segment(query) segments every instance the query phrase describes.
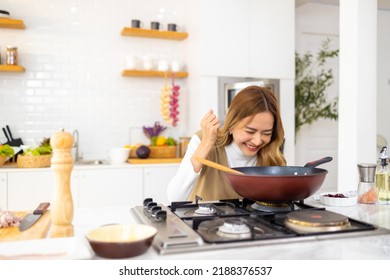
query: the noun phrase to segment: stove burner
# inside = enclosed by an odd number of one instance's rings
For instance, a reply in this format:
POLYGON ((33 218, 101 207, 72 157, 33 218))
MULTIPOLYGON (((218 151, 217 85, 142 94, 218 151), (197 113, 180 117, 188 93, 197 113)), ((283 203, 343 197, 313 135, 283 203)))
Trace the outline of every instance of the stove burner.
POLYGON ((290 204, 286 202, 269 202, 257 201, 251 205, 252 209, 264 212, 283 212, 291 210, 290 208, 290 204))
POLYGON ((301 210, 299 211, 295 211, 287 214, 285 222, 286 226, 298 232, 304 233, 311 232, 323 232, 338 231, 350 228, 351 226, 349 220, 346 216, 336 213, 327 211, 305 210, 301 210))
POLYGON ((215 215, 217 211, 216 210, 212 205, 208 204, 200 204, 196 210, 194 211, 196 214, 205 215, 215 215))
POLYGON ((223 225, 219 227, 219 232, 230 234, 248 234, 250 233, 250 229, 242 220, 234 218, 230 218, 232 219, 225 219, 223 225))

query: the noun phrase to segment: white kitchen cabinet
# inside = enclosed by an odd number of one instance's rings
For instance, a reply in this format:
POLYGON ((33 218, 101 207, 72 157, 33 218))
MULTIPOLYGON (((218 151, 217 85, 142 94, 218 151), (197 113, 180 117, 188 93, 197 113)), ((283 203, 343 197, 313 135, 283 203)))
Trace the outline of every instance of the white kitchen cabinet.
MULTIPOLYGON (((151 198, 158 203, 162 203, 168 206, 169 202, 167 196, 167 186, 170 180, 174 175, 178 169, 179 165, 176 164, 171 166, 157 167, 148 167, 144 168, 144 194, 143 198, 151 198)), ((140 200, 139 202, 136 204, 140 204, 140 200)))
POLYGON ((249 23, 248 52, 249 54, 248 77, 259 77, 289 79, 294 79, 295 71, 295 63, 294 56, 295 48, 295 10, 294 1, 276 0, 271 1, 265 0, 249 0, 249 23))
POLYGON ((104 168, 98 169, 78 170, 78 189, 79 207, 104 207, 129 206, 142 203, 143 194, 143 181, 142 168, 104 168))
MULTIPOLYGON (((54 191, 56 187, 55 180, 55 174, 51 168, 40 168, 38 169, 31 169, 15 172, 9 172, 8 175, 7 185, 8 199, 8 209, 14 211, 33 210, 42 202, 48 202, 52 203, 54 191)), ((77 196, 74 195, 76 192, 75 188, 77 187, 74 182, 75 171, 73 171, 71 176, 71 193, 72 191, 74 205, 77 206, 77 196)))
POLYGON ((249 20, 248 16, 249 12, 249 0, 215 0, 211 1, 201 1, 201 20, 199 21, 200 27, 199 33, 200 35, 200 55, 201 75, 222 76, 239 76, 248 74, 249 46, 249 30, 248 28, 249 20))
POLYGON ((0 172, 0 209, 6 210, 7 208, 8 210, 7 195, 7 173, 5 172, 0 172))
POLYGON ((52 202, 53 191, 55 186, 54 175, 53 170, 44 168, 46 169, 35 170, 20 172, 8 172, 8 209, 14 211, 33 210, 42 202, 52 202))
MULTIPOLYGON (((71 176, 71 189, 74 207, 110 207, 140 205, 145 197, 152 197, 157 201, 167 204, 166 191, 167 184, 178 168, 180 164, 166 164, 168 165, 144 166, 130 166, 119 167, 115 166, 111 167, 106 166, 93 168, 73 168, 71 176)), ((55 186, 55 175, 52 169, 48 168, 34 168, 32 169, 20 169, 9 171, 0 172, 0 207, 15 211, 31 210, 35 209, 38 204, 45 201, 52 202, 55 186)))
POLYGON ((276 0, 272 1, 266 0, 219 0, 207 1, 203 0, 201 6, 202 20, 200 21, 199 34, 201 75, 206 76, 251 77, 266 78, 294 78, 294 35, 294 20, 295 12, 294 1, 276 0))

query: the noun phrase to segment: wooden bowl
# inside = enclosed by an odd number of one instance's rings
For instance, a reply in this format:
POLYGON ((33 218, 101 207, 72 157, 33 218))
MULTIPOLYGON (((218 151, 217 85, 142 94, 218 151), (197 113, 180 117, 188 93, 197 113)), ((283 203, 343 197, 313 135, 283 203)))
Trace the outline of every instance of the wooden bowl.
POLYGON ((154 227, 140 224, 115 224, 113 225, 106 225, 93 230, 86 234, 86 238, 96 255, 105 258, 111 258, 113 259, 133 257, 145 253, 151 245, 154 238, 158 231, 154 227))

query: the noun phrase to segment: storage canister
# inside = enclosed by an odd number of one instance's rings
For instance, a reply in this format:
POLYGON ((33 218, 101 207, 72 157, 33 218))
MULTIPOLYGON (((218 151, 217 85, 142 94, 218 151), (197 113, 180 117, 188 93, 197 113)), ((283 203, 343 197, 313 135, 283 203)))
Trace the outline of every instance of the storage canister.
POLYGON ((9 65, 17 65, 18 59, 17 51, 17 47, 13 46, 7 46, 6 53, 6 64, 9 65))

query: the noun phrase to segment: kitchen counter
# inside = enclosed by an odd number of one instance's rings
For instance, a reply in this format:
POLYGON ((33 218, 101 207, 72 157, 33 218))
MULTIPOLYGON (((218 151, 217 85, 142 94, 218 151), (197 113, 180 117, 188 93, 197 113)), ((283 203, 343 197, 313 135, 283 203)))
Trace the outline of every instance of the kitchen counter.
MULTIPOLYGON (((145 254, 132 258, 136 260, 187 260, 224 259, 228 260, 253 259, 276 260, 310 260, 367 259, 375 259, 390 260, 390 234, 372 236, 343 238, 280 244, 276 245, 265 245, 235 249, 228 249, 197 252, 191 252, 179 254, 159 255, 152 246, 145 254)), ((79 208, 75 209, 73 223, 75 231, 74 237, 53 239, 49 238, 38 240, 0 243, 0 255, 13 256, 29 254, 40 252, 42 258, 89 259, 99 259, 90 249, 84 237, 89 230, 105 224, 118 223, 136 223, 135 219, 130 212, 130 207, 123 207, 79 208)), ((327 207, 328 210, 340 213, 356 219, 390 229, 390 205, 378 205, 359 204, 349 207, 327 207)), ((309 197, 304 203, 316 206, 325 206, 309 197)))

